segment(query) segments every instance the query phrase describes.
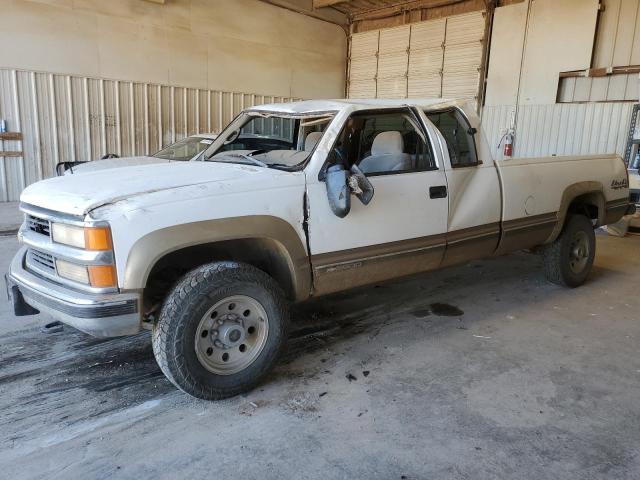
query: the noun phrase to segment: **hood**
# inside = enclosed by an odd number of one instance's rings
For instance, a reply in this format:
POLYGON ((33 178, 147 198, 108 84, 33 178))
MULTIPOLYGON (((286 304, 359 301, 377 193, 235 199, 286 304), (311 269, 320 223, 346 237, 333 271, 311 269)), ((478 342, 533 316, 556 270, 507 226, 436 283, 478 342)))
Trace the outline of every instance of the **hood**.
POLYGON ((97 160, 83 163, 65 171, 65 175, 84 173, 120 167, 154 164, 168 163, 170 160, 147 156, 140 156, 136 157, 126 157, 97 160))
POLYGON ((168 162, 170 163, 115 168, 84 173, 80 175, 66 175, 41 181, 31 185, 23 191, 20 198, 21 202, 59 212, 81 216, 101 206, 149 193, 195 185, 218 184, 217 192, 236 192, 275 186, 279 183, 274 179, 291 173, 268 168, 237 164, 210 162, 168 162))

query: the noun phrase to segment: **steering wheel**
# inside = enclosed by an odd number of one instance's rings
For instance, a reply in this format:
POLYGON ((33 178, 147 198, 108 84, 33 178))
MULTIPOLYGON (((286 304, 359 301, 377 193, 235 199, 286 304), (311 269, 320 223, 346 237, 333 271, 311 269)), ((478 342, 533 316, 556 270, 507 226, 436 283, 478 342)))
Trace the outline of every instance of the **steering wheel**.
POLYGON ((334 148, 334 152, 335 152, 340 164, 342 164, 346 170, 347 166, 346 160, 342 151, 341 152, 341 147, 337 146, 334 148))
POLYGON ((254 150, 249 153, 248 156, 252 156, 261 154, 270 152, 268 151, 270 150, 262 149, 256 149, 258 150, 254 150))

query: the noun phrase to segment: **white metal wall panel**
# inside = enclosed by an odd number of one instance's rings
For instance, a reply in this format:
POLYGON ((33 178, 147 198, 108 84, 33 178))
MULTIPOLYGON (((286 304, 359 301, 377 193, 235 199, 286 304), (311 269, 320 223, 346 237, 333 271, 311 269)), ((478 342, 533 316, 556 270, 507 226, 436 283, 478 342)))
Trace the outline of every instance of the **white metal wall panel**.
POLYGON ((23 133, 23 141, 0 141, 0 151, 23 151, 23 157, 0 157, 0 201, 16 201, 25 185, 53 175, 57 162, 68 161, 94 160, 107 153, 115 153, 121 156, 150 154, 186 135, 208 132, 218 132, 244 108, 255 104, 296 100, 291 98, 273 97, 243 93, 195 89, 172 86, 8 69, 0 69, 0 118, 7 120, 8 131, 23 133))
MULTIPOLYGON (((598 103, 531 105, 520 106, 518 112, 516 136, 514 144, 514 157, 534 157, 559 155, 615 154, 622 155, 625 147, 627 131, 632 109, 633 102, 619 102, 615 103, 598 103)), ((500 106, 484 107, 482 114, 482 130, 495 157, 502 158, 502 149, 498 146, 502 136, 511 124, 515 106, 500 106)))
POLYGON ((598 23, 598 31, 593 56, 593 68, 614 66, 637 65, 640 61, 640 3, 636 0, 599 0, 603 7, 600 12, 598 23))

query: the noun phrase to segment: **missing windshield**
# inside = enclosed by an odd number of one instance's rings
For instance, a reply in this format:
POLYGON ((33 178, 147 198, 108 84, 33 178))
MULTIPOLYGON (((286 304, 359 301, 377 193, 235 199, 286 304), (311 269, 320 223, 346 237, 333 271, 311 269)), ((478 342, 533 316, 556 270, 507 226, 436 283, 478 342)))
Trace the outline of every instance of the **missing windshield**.
POLYGON ((226 128, 212 147, 214 151, 206 157, 208 161, 249 164, 267 168, 294 169, 304 163, 316 146, 334 115, 321 114, 297 116, 252 112, 242 114, 226 128))

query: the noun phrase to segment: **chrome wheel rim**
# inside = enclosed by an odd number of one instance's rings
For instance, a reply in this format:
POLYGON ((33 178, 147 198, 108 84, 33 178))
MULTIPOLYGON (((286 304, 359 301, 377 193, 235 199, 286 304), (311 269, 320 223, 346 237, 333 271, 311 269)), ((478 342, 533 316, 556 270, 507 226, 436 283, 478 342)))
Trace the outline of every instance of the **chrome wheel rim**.
POLYGON ((583 272, 587 264, 590 253, 590 247, 587 233, 583 231, 579 231, 574 234, 570 247, 570 252, 569 264, 571 269, 574 273, 579 274, 583 272))
POLYGON ((268 336, 268 318, 266 312, 260 303, 252 297, 241 295, 237 295, 224 298, 211 307, 200 320, 195 337, 195 349, 197 357, 202 366, 212 373, 220 375, 229 375, 237 373, 243 370, 253 363, 263 350, 268 336))

